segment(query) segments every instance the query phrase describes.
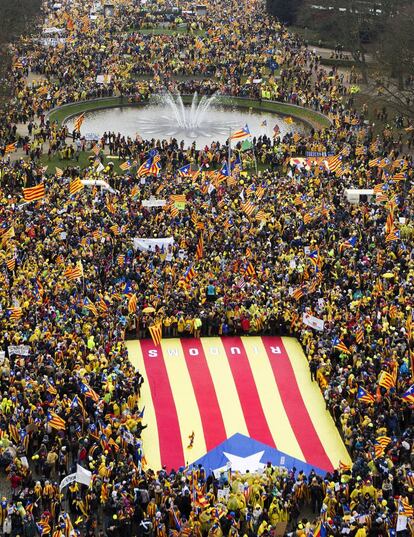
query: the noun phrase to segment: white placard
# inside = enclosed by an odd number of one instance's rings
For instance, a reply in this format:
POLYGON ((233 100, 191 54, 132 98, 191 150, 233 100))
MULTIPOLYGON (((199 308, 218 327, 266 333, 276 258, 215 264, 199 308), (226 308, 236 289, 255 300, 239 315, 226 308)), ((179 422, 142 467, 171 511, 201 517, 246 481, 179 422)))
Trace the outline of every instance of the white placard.
POLYGON ((99 84, 109 84, 111 80, 111 75, 109 74, 100 74, 96 76, 96 83, 99 84))
POLYGON ((402 531, 406 529, 407 527, 407 517, 403 515, 398 515, 396 528, 396 532, 402 531))
POLYGON ((227 488, 225 489, 219 489, 217 492, 217 500, 219 501, 223 501, 226 503, 227 503, 229 495, 229 489, 227 488))
POLYGON ((303 313, 302 322, 306 325, 319 331, 323 331, 324 329, 324 322, 323 320, 313 316, 306 313, 303 313))
POLYGON ((30 346, 28 345, 18 345, 16 346, 10 346, 8 347, 8 351, 10 356, 15 354, 23 356, 28 356, 30 352, 30 346))
POLYGON ((62 489, 75 481, 89 486, 91 482, 92 478, 92 473, 78 464, 77 467, 77 472, 70 474, 64 478, 61 482, 59 486, 59 490, 62 491, 62 489))
POLYGON ((146 238, 148 239, 140 238, 134 238, 133 241, 134 249, 142 251, 150 251, 154 252, 157 247, 166 250, 169 246, 173 246, 174 242, 174 237, 168 237, 166 238, 146 238))
POLYGON ((142 201, 142 206, 147 207, 162 207, 166 205, 166 201, 167 200, 163 199, 150 198, 150 199, 142 201))

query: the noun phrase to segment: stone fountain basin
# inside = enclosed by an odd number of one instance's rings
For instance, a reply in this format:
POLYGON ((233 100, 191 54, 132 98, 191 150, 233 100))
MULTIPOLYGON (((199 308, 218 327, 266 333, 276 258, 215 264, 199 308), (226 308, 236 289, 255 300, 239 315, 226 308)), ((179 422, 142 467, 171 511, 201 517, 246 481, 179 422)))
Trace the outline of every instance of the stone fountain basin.
MULTIPOLYGON (((179 142, 183 141, 186 146, 190 145, 195 142, 198 149, 215 141, 225 143, 230 133, 241 128, 247 124, 253 137, 264 135, 273 138, 274 128, 278 124, 282 136, 289 132, 295 132, 304 133, 309 127, 303 120, 295 118, 293 125, 286 123, 284 116, 270 112, 257 110, 249 107, 245 108, 220 104, 215 104, 210 107, 204 119, 197 127, 191 126, 185 127, 178 125, 176 119, 168 106, 159 103, 140 106, 121 106, 88 111, 85 112, 85 119, 81 128, 81 134, 92 133, 102 136, 104 132, 114 132, 133 139, 138 135, 146 139, 156 138, 161 139, 176 138, 179 142)), ((67 119, 66 124, 71 132, 76 115, 67 119)), ((190 105, 185 104, 186 110, 190 111, 190 105)))

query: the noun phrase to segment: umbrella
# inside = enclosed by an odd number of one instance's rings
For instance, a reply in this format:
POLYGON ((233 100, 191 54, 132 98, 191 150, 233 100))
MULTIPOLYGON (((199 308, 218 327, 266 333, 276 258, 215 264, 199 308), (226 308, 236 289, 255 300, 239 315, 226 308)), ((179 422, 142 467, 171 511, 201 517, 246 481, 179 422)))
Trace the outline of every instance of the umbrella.
POLYGON ((144 313, 151 313, 155 312, 155 308, 149 306, 149 307, 144 308, 142 311, 144 313))
POLYGON ((390 272, 386 272, 388 273, 383 274, 383 278, 388 279, 395 277, 394 273, 390 272))

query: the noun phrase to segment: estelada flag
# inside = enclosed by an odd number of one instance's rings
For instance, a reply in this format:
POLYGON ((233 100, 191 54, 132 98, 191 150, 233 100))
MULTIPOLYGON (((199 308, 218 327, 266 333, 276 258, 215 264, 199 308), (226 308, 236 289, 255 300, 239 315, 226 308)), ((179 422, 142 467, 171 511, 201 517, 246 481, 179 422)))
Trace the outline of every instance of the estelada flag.
POLYGON ((47 421, 50 426, 55 429, 60 430, 65 430, 66 426, 66 423, 64 419, 59 416, 54 412, 50 411, 47 415, 47 421))
POLYGON ((142 395, 146 405, 146 415, 154 415, 154 426, 144 432, 145 452, 149 467, 178 468, 214 454, 216 460, 203 464, 206 473, 226 465, 230 458, 249 466, 252 472, 270 460, 277 465, 283 464, 288 468, 303 468, 308 474, 312 468, 323 470, 321 475, 337 466, 339 460, 349 465, 351 461, 335 426, 327 413, 321 392, 314 389, 309 375, 307 361, 297 341, 292 338, 264 337, 162 338, 159 344, 153 329, 154 342, 150 339, 127 342, 129 358, 146 379, 142 395), (187 448, 189 431, 195 434, 190 461, 187 448))
POLYGON ((154 344, 156 346, 160 345, 162 337, 162 321, 158 321, 153 325, 149 327, 150 334, 154 344))

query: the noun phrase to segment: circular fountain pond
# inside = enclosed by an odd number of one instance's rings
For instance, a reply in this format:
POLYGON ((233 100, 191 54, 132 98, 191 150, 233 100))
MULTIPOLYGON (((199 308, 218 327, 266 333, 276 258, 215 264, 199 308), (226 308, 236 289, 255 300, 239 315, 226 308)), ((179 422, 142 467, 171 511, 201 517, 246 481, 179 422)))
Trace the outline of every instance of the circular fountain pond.
MULTIPOLYGON (((93 110, 85 113, 85 118, 81 128, 81 134, 88 137, 101 136, 105 132, 114 132, 133 139, 138 135, 145 139, 167 139, 173 137, 187 146, 195 141, 198 148, 208 145, 213 141, 225 142, 228 138, 230 133, 243 127, 247 124, 252 136, 266 135, 272 139, 274 133, 274 129, 277 124, 282 136, 288 132, 298 131, 300 133, 307 130, 307 126, 298 120, 290 124, 286 123, 282 116, 269 112, 264 112, 247 108, 241 108, 220 104, 220 97, 214 96, 198 98, 197 94, 194 95, 190 104, 184 104, 181 96, 165 93, 151 99, 148 105, 138 106, 126 106, 93 110)), ((75 116, 66 121, 69 131, 73 129, 75 116)))

